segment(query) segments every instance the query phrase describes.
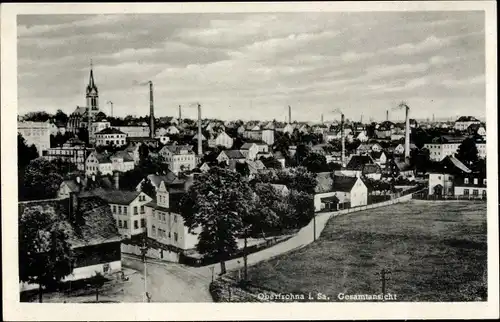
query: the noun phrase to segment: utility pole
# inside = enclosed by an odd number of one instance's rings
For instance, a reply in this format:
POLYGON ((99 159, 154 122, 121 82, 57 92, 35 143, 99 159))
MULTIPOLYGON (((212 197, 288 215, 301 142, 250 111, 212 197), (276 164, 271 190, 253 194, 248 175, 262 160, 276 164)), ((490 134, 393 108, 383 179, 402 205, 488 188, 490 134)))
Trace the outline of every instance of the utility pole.
POLYGON ((146 256, 148 248, 147 247, 146 243, 146 239, 145 237, 143 241, 143 245, 141 248, 142 258, 144 265, 144 285, 145 299, 144 297, 145 302, 150 302, 150 296, 147 291, 147 265, 146 256))
POLYGON ((391 279, 389 278, 391 277, 387 276, 391 274, 391 272, 385 269, 382 269, 380 273, 377 273, 375 274, 380 276, 380 278, 383 298, 385 299, 386 289, 386 282, 391 279))
POLYGON ((314 214, 313 221, 313 241, 316 241, 316 214, 314 214))

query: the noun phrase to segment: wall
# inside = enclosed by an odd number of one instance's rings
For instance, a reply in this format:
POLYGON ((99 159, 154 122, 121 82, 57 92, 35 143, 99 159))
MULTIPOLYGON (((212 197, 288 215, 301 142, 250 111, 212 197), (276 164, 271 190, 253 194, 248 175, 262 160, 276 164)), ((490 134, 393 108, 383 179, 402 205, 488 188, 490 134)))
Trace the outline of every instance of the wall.
POLYGON ((368 191, 366 186, 362 181, 362 180, 358 178, 353 188, 351 189, 350 198, 351 207, 353 207, 367 205, 368 201, 368 191))
MULTIPOLYGON (((170 262, 179 262, 179 254, 175 252, 171 251, 153 248, 149 248, 147 252, 146 256, 150 258, 170 262)), ((141 248, 139 246, 135 245, 123 244, 122 242, 121 247, 122 253, 133 254, 138 256, 142 256, 141 248)))
POLYGON ((443 195, 449 195, 453 194, 453 182, 454 176, 449 174, 435 173, 429 173, 428 194, 433 196, 434 192, 434 187, 440 184, 443 186, 443 195), (451 188, 451 192, 450 194, 450 190, 451 188))
POLYGON ((322 210, 321 204, 321 199, 327 197, 335 196, 339 199, 339 203, 349 202, 350 194, 346 192, 326 192, 328 193, 324 193, 316 194, 314 196, 314 203, 315 211, 319 211, 322 210))

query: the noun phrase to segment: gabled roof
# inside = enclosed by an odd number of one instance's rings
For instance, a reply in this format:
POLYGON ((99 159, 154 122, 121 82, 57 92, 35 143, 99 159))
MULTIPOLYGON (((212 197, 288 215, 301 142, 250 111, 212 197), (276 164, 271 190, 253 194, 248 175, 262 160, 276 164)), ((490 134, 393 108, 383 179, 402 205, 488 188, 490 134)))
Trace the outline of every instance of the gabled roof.
POLYGON ((479 120, 472 116, 463 116, 459 117, 456 121, 457 122, 480 122, 479 120))
POLYGON ((369 164, 374 164, 373 160, 370 156, 366 155, 353 155, 350 160, 346 167, 347 170, 362 170, 364 165, 369 164))
POLYGON ((376 160, 380 158, 384 152, 382 151, 371 151, 370 155, 372 158, 376 160))
POLYGON ((93 154, 96 158, 100 164, 109 163, 111 163, 110 157, 111 155, 107 153, 103 152, 104 153, 93 152, 93 154))
POLYGON ((245 157, 240 150, 225 150, 220 153, 224 153, 229 159, 244 159, 245 157))
POLYGON ((267 168, 265 166, 260 160, 254 161, 247 160, 246 162, 249 168, 250 172, 251 173, 255 173, 259 171, 259 170, 263 170, 267 168))
POLYGON ((77 106, 73 113, 72 114, 78 115, 82 115, 86 113, 87 108, 85 107, 83 107, 77 106))
POLYGON ((255 143, 251 142, 253 143, 245 143, 241 146, 240 150, 247 150, 251 148, 254 144, 256 145, 256 143, 255 143))
POLYGON ((317 173, 316 180, 317 183, 315 189, 315 193, 322 193, 338 191, 347 192, 351 192, 352 188, 358 179, 362 180, 356 177, 342 176, 336 176, 331 172, 323 172, 321 173, 317 173))
POLYGON ((164 181, 167 185, 172 183, 176 181, 177 177, 173 172, 169 172, 164 175, 160 175, 152 174, 148 175, 147 177, 152 183, 155 187, 159 187, 162 181, 164 181))
POLYGON ((133 159, 128 152, 124 151, 117 151, 117 152, 113 154, 110 158, 122 158, 124 162, 131 162, 135 161, 133 159))
POLYGON ((169 144, 171 145, 166 145, 161 149, 164 150, 169 150, 171 153, 176 154, 180 154, 181 150, 187 150, 189 154, 190 153, 192 152, 193 146, 191 145, 185 145, 169 144))
POLYGON ((132 201, 136 199, 136 197, 142 192, 138 191, 113 190, 110 191, 100 192, 96 195, 96 191, 85 192, 81 194, 81 196, 98 196, 111 204, 129 205, 132 201))
POLYGON ((125 134, 125 133, 115 128, 114 128, 108 127, 110 128, 106 128, 100 131, 95 133, 96 135, 111 134, 125 134))
POLYGON ((98 197, 92 196, 86 197, 78 197, 79 203, 79 211, 73 215, 80 215, 83 220, 72 223, 69 214, 69 199, 57 199, 22 202, 18 203, 19 214, 20 216, 27 210, 39 211, 53 219, 66 233, 68 237, 68 241, 73 249, 74 248, 95 245, 112 242, 117 242, 121 240, 121 236, 118 232, 115 219, 114 219, 109 206, 107 202, 98 197))

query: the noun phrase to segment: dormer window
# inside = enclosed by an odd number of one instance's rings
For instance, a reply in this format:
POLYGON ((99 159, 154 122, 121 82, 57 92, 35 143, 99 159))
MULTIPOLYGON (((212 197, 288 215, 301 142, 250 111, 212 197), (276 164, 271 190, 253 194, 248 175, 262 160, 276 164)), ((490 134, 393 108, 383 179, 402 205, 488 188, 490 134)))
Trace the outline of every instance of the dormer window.
POLYGON ((474 184, 477 185, 478 183, 478 179, 476 178, 474 178, 474 184))
POLYGON ((469 179, 468 178, 464 178, 464 184, 468 184, 469 183, 469 179))

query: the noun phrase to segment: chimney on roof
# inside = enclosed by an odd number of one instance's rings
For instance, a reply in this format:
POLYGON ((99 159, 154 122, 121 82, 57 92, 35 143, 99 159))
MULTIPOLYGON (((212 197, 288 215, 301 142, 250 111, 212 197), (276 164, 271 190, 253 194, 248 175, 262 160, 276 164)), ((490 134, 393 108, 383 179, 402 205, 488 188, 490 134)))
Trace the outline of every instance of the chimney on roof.
POLYGON ((77 196, 76 192, 70 192, 69 195, 69 200, 68 219, 71 221, 75 219, 75 216, 78 210, 79 206, 78 196, 77 196))
POLYGON ((115 171, 113 175, 114 183, 114 188, 117 190, 119 190, 119 173, 117 170, 116 173, 115 171))

